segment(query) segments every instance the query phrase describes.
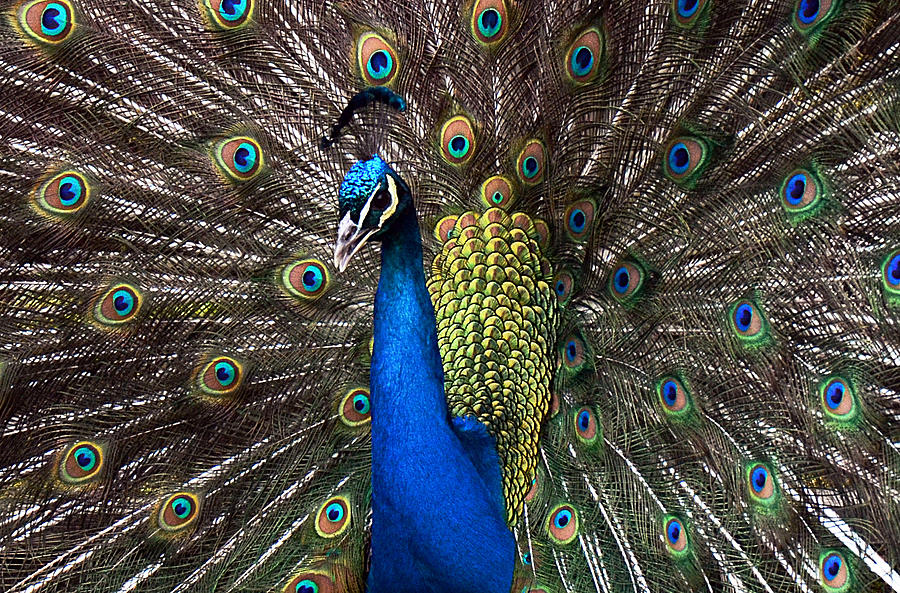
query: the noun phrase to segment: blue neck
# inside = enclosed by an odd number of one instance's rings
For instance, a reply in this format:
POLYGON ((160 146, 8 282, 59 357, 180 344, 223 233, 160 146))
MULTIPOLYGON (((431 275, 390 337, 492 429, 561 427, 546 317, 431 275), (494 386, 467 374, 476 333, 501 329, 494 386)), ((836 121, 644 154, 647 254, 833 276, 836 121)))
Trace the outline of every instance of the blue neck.
MULTIPOLYGON (((433 307, 425 284, 421 238, 414 209, 410 206, 398 214, 382 243, 382 271, 375 298, 374 346, 370 380, 372 413, 372 561, 368 581, 368 593, 414 591, 422 593, 436 591, 507 593, 510 588, 515 555, 514 542, 496 500, 499 494, 483 481, 449 422, 433 307)), ((493 452, 493 462, 499 477, 499 462, 493 452)))

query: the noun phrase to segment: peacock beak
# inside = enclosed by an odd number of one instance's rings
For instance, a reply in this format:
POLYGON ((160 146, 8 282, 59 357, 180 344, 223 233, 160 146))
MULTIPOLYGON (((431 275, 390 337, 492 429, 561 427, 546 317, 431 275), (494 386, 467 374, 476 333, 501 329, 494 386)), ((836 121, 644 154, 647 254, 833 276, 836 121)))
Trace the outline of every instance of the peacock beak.
POLYGON ((335 245, 334 258, 334 263, 339 272, 343 272, 346 268, 350 259, 367 241, 378 229, 377 227, 373 228, 362 228, 352 220, 349 211, 339 223, 337 240, 335 245))

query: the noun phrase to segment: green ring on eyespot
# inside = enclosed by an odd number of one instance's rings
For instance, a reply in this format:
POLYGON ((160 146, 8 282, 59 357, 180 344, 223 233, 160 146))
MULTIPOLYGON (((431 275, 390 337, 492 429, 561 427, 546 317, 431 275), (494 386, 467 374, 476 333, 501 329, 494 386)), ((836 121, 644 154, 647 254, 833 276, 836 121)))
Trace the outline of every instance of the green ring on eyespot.
POLYGON ((486 39, 494 36, 502 29, 502 16, 496 9, 491 7, 481 12, 478 18, 478 25, 479 31, 486 39))
POLYGON ((460 159, 464 158, 470 150, 470 142, 463 134, 457 134, 450 139, 447 146, 448 152, 453 158, 460 159))
POLYGON ((185 497, 178 497, 171 501, 170 506, 175 516, 180 519, 184 519, 189 516, 192 510, 192 504, 190 500, 185 497), (181 511, 178 510, 179 506, 183 507, 181 511))
POLYGON ((389 76, 393 69, 393 59, 388 51, 380 49, 371 54, 366 63, 367 72, 372 79, 377 80, 381 80, 389 76))

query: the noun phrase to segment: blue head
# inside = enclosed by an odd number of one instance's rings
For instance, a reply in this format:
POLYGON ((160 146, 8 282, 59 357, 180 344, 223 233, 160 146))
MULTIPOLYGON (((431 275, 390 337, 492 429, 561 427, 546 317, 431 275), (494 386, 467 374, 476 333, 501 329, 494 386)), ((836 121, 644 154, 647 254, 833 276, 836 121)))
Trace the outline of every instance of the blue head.
POLYGON ((378 240, 390 232, 391 224, 397 219, 399 214, 412 205, 411 193, 407 185, 393 169, 377 154, 370 159, 358 162, 352 166, 344 178, 339 191, 339 225, 334 260, 335 265, 339 271, 343 271, 352 256, 370 239, 378 240))

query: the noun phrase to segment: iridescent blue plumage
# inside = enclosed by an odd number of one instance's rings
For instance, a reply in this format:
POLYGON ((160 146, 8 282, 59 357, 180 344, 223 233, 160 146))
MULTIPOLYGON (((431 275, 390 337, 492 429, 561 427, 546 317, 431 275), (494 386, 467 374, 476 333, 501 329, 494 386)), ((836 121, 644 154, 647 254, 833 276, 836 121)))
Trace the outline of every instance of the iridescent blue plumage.
POLYGON ((372 419, 372 563, 368 577, 368 593, 391 591, 440 592, 448 591, 506 593, 510 589, 515 556, 515 542, 507 526, 500 482, 500 466, 494 443, 483 425, 473 418, 455 418, 451 425, 444 392, 444 377, 438 346, 434 313, 425 282, 421 236, 408 186, 378 155, 351 167, 341 186, 339 201, 341 217, 336 259, 347 254, 339 263, 339 268, 370 236, 382 242, 381 276, 375 296, 374 341, 370 380, 372 419))

